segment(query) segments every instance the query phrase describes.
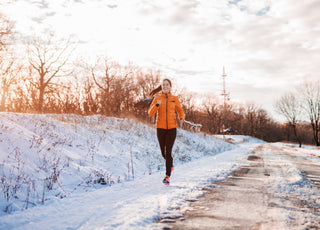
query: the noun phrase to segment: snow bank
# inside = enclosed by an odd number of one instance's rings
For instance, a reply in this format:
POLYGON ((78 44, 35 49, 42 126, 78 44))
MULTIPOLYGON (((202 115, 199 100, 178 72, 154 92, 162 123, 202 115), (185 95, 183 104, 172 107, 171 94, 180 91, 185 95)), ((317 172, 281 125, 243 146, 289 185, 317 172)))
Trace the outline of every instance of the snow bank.
POLYGON ((247 145, 258 144, 267 143, 264 141, 260 140, 260 139, 249 136, 239 135, 213 135, 216 137, 220 139, 221 140, 226 141, 230 143, 236 144, 247 145))
POLYGON ((183 205, 185 199, 193 199, 202 194, 201 188, 210 185, 212 181, 224 179, 237 165, 235 159, 247 154, 247 150, 242 150, 237 149, 218 154, 215 156, 208 156, 176 167, 172 177, 172 184, 168 187, 162 185, 163 172, 158 172, 149 176, 145 176, 129 182, 117 184, 111 187, 105 187, 86 193, 77 194, 65 199, 56 199, 49 204, 37 207, 23 211, 19 211, 12 214, 0 217, 0 228, 3 229, 72 229, 95 229, 99 228, 116 229, 149 229, 158 225, 153 223, 160 218, 168 215, 172 217, 182 215, 177 208, 183 205))
MULTIPOLYGON (((75 194, 94 190, 101 187, 100 182, 109 186, 130 181, 143 176, 160 172, 164 174, 165 165, 158 146, 155 128, 129 119, 121 119, 96 115, 87 117, 72 115, 57 115, 51 114, 47 115, 0 113, 0 167, 1 189, 0 216, 20 210, 25 210, 40 205, 52 203, 57 199, 69 197, 75 194)), ((174 163, 175 167, 205 156, 213 156, 221 152, 232 149, 234 146, 207 135, 192 133, 179 129, 173 151, 174 163)))

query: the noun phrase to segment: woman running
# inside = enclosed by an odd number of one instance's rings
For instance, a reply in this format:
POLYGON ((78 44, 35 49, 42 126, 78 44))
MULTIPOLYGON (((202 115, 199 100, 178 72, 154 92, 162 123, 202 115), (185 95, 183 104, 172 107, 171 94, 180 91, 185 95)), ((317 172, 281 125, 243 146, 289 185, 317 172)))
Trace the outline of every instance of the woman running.
POLYGON ((173 171, 173 166, 172 149, 176 136, 177 121, 175 112, 177 111, 178 116, 181 127, 185 118, 185 116, 179 100, 177 96, 173 96, 170 91, 172 86, 170 79, 164 79, 159 87, 153 90, 149 95, 150 97, 154 96, 158 92, 162 90, 161 95, 154 98, 153 102, 152 102, 148 111, 148 115, 151 117, 157 113, 156 124, 157 132, 157 136, 159 143, 162 155, 166 162, 166 175, 162 182, 166 185, 170 185, 170 179, 171 171, 173 171))

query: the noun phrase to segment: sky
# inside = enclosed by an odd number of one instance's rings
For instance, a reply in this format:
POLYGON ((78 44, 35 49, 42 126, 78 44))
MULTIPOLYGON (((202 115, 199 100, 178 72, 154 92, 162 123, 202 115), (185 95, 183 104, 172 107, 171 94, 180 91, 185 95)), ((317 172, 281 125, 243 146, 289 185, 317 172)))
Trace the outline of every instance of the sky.
POLYGON ((25 42, 29 38, 40 33, 52 31, 58 36, 67 38, 72 36, 78 39, 78 45, 76 51, 80 56, 90 58, 100 55, 111 58, 124 65, 130 62, 137 66, 160 70, 164 76, 173 79, 179 88, 185 87, 189 92, 210 93, 219 96, 222 91, 222 71, 225 66, 226 84, 231 100, 241 103, 255 103, 268 111, 272 116, 276 116, 273 108, 274 102, 287 92, 293 91, 306 80, 311 81, 319 79, 318 70, 320 55, 320 0, 297 1, 289 0, 232 0, 228 1, 214 0, 163 0, 159 1, 149 0, 58 0, 54 1, 42 0, 6 0, 0 6, 0 10, 15 23, 15 28, 20 34, 20 42, 25 42))

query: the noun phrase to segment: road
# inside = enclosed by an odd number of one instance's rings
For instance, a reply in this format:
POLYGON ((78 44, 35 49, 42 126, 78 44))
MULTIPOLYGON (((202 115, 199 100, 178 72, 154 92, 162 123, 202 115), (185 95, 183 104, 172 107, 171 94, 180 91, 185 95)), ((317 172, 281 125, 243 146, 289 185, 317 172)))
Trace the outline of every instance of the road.
POLYGON ((176 219, 168 217, 159 221, 165 229, 248 229, 252 230, 263 229, 320 229, 320 171, 319 156, 287 146, 266 143, 252 147, 252 153, 248 156, 247 160, 224 181, 216 182, 210 187, 204 188, 205 192, 203 196, 192 202, 189 202, 187 208, 184 208, 182 217, 176 219))

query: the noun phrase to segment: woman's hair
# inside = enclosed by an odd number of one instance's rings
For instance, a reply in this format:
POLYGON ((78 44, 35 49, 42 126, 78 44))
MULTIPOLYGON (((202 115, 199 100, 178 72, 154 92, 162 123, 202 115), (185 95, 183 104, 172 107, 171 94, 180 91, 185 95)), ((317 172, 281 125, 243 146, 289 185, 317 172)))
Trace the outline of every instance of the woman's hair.
MULTIPOLYGON (((149 94, 149 96, 153 96, 157 93, 162 90, 162 85, 159 85, 158 87, 152 90, 149 94)), ((161 82, 168 81, 170 85, 171 87, 172 85, 172 84, 170 80, 168 79, 163 79, 163 81, 161 82)))

